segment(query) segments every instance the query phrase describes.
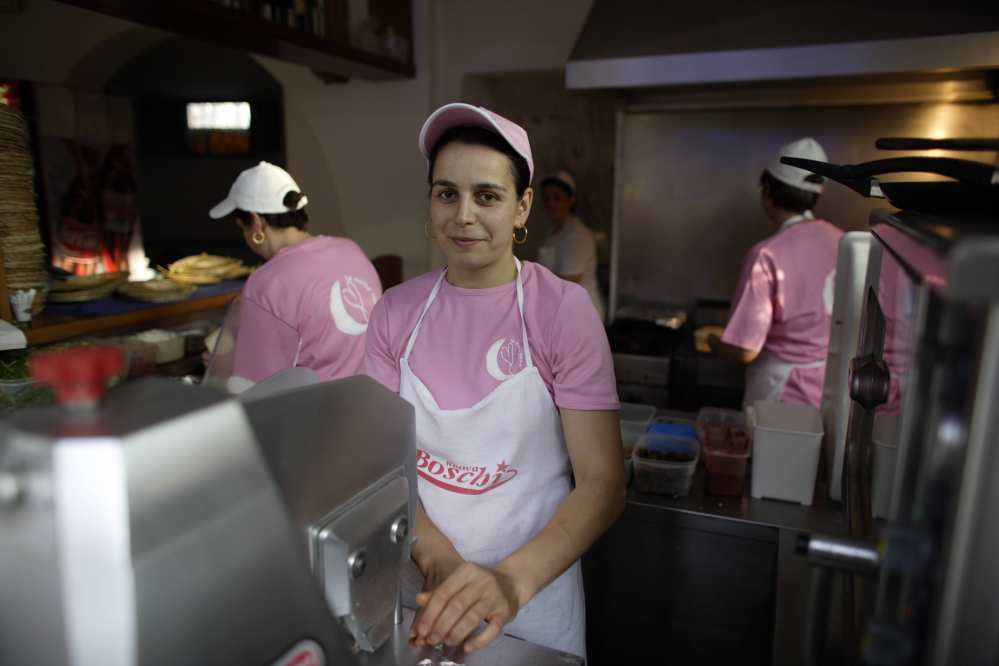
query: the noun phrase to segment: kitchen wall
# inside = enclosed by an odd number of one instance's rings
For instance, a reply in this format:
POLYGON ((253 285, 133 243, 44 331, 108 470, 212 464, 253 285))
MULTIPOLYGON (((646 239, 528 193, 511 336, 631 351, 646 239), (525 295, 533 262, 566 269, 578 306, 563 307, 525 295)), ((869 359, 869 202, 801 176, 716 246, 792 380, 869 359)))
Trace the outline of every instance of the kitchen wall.
MULTIPOLYGON (((422 231, 427 214, 425 162, 416 147, 420 126, 432 110, 445 102, 462 101, 467 77, 516 72, 549 72, 563 68, 593 0, 510 0, 500 3, 477 0, 413 0, 415 78, 375 83, 356 79, 344 84, 325 84, 304 67, 263 57, 252 56, 284 87, 287 165, 310 198, 311 228, 322 233, 342 234, 357 241, 370 257, 386 254, 402 255, 406 279, 424 272, 440 258, 422 231)), ((164 33, 50 0, 24 0, 24 12, 0 15, 0 77, 102 89, 118 68, 146 47, 168 36, 164 33)))
MULTIPOLYGON (((599 266, 604 269, 603 279, 609 276, 611 221, 612 213, 616 94, 605 92, 580 93, 566 90, 564 71, 538 73, 466 76, 463 97, 470 103, 487 107, 519 124, 526 129, 531 139, 536 174, 534 184, 537 189, 545 175, 564 169, 570 172, 577 184, 575 213, 593 230, 597 246, 599 266)), ((529 233, 525 244, 515 246, 518 257, 534 261, 538 247, 546 238, 551 225, 541 203, 542 192, 536 189, 534 205, 527 223, 529 233)))

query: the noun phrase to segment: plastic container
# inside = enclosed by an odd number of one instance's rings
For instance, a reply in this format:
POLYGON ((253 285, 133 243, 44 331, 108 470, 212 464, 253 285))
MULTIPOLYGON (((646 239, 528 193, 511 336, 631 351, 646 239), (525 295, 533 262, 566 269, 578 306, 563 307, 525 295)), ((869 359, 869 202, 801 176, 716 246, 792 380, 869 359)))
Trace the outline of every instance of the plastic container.
POLYGON ((175 332, 158 329, 153 329, 127 337, 127 341, 139 341, 156 347, 156 365, 168 363, 184 358, 185 352, 185 338, 175 332))
POLYGON ((219 324, 206 320, 201 320, 166 329, 179 335, 185 337, 185 356, 200 354, 206 350, 205 339, 213 329, 219 328, 219 324))
POLYGON ((697 440, 692 437, 681 437, 666 434, 646 433, 639 437, 635 448, 643 446, 647 449, 666 453, 668 449, 678 453, 685 453, 691 457, 690 462, 675 462, 649 459, 641 457, 633 452, 632 458, 636 486, 639 491, 644 492, 669 495, 681 497, 689 493, 698 458, 699 450, 697 440))
POLYGON ((770 498, 796 502, 809 507, 812 503, 824 429, 820 411, 813 406, 767 401, 756 401, 754 405, 755 421, 755 458, 751 492, 753 498, 770 498))
POLYGON ((719 450, 705 445, 704 449, 706 473, 706 492, 713 494, 732 496, 742 496, 744 483, 748 460, 752 454, 752 447, 744 452, 738 452, 719 450))
POLYGON ((147 375, 155 372, 158 347, 153 344, 145 343, 139 340, 132 338, 122 339, 120 343, 126 349, 128 356, 127 360, 128 378, 133 378, 147 375))
POLYGON ((10 380, 0 380, 0 415, 4 415, 24 408, 55 403, 55 395, 52 387, 40 385, 30 378, 10 380))
POLYGON ((629 459, 633 448, 639 436, 645 433, 655 416, 656 407, 652 406, 632 403, 621 403, 619 412, 624 458, 629 459))
POLYGON ((897 449, 896 440, 899 417, 895 416, 878 416, 874 422, 872 439, 874 443, 871 477, 871 505, 873 518, 889 518, 897 449))
POLYGON ((639 429, 644 433, 655 417, 656 407, 649 405, 620 402, 619 416, 622 428, 626 426, 635 429, 639 429))
POLYGON ((707 428, 713 427, 732 428, 741 428, 748 431, 745 415, 740 411, 715 407, 705 407, 699 410, 696 427, 697 439, 704 445, 705 441, 707 428))

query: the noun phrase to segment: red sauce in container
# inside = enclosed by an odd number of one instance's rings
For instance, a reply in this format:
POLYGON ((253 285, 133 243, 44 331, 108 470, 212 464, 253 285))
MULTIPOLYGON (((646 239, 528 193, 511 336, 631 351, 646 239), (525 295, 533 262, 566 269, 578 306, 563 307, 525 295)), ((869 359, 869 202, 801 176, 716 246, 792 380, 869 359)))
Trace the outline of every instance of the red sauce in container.
POLYGON ((741 496, 743 492, 743 487, 745 478, 745 474, 733 474, 721 472, 713 472, 708 468, 706 475, 706 492, 713 494, 732 496, 741 496))

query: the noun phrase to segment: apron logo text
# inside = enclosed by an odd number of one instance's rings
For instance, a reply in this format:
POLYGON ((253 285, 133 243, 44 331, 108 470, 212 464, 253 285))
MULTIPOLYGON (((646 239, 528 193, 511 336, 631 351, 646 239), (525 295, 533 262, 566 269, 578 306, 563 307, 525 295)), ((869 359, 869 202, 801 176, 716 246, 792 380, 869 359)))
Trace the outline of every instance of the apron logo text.
POLYGON ((434 456, 417 448, 417 470, 420 477, 443 489, 460 494, 479 495, 494 489, 513 479, 518 473, 516 469, 512 469, 504 460, 494 466, 460 466, 450 461, 438 459, 434 456))

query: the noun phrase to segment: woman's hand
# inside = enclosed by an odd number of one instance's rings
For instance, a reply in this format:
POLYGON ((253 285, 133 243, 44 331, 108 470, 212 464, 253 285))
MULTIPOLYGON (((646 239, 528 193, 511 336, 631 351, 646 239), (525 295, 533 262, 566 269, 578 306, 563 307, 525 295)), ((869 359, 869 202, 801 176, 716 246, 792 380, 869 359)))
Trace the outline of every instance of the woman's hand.
MULTIPOLYGON (((456 570, 465 562, 452 547, 450 552, 445 551, 444 556, 437 556, 431 564, 425 561, 420 571, 426 576, 423 591, 416 596, 417 603, 420 607, 416 613, 408 636, 415 641, 417 646, 423 647, 427 644, 427 631, 421 636, 418 630, 426 609, 426 603, 421 603, 421 599, 428 598, 456 570)), ((432 644, 436 645, 440 640, 432 644)))
POLYGON ((470 652, 484 647, 500 634, 504 626, 513 620, 521 606, 513 576, 502 570, 502 564, 494 570, 470 562, 465 562, 432 591, 423 591, 415 597, 421 608, 410 633, 411 638, 415 630, 416 645, 435 645, 442 641, 449 646, 460 645, 484 620, 488 624, 483 631, 464 644, 464 651, 470 652))

